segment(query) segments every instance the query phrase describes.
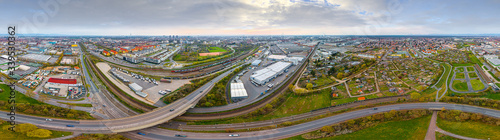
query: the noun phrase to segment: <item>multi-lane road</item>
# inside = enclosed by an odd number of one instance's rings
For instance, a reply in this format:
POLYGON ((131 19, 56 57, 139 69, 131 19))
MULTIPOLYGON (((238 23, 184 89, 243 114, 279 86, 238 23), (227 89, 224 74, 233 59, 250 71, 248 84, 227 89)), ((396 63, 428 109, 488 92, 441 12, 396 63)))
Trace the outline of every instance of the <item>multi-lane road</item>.
MULTIPOLYGON (((117 119, 114 121, 75 121, 54 119, 53 121, 47 122, 44 118, 40 117, 21 115, 16 115, 16 122, 31 123, 41 127, 59 130, 84 132, 85 133, 106 133, 132 131, 127 134, 132 134, 138 132, 144 132, 146 135, 140 137, 151 139, 181 139, 175 136, 176 134, 187 135, 187 139, 277 139, 289 137, 316 130, 323 126, 337 123, 374 114, 394 110, 422 109, 439 108, 445 107, 446 109, 453 110, 460 110, 465 112, 478 113, 493 117, 500 118, 500 111, 492 109, 484 108, 475 106, 455 104, 430 102, 428 103, 418 103, 400 104, 381 106, 376 110, 370 108, 353 111, 300 124, 286 127, 268 130, 249 132, 241 132, 239 137, 229 137, 227 133, 205 133, 183 132, 161 129, 156 127, 136 129, 140 131, 133 131, 126 124, 137 125, 134 121, 144 124, 150 123, 149 119, 155 119, 156 113, 165 113, 164 118, 172 115, 179 114, 175 112, 156 111, 152 113, 145 113, 145 116, 139 115, 134 116, 123 119, 117 119), (66 127, 68 124, 76 126, 74 127, 66 127), (95 129, 101 129, 98 131, 95 129)), ((8 117, 6 112, 2 112, 0 117, 4 119, 8 117)), ((186 103, 189 101, 181 100, 175 103, 186 103)), ((174 103, 176 107, 181 107, 186 105, 179 105, 174 103)), ((186 97, 194 100, 195 96, 192 96, 193 97, 186 97)))
MULTIPOLYGON (((16 118, 17 121, 25 123, 31 123, 41 127, 58 130, 73 131, 81 132, 86 133, 111 133, 124 132, 143 129, 157 125, 168 121, 169 120, 181 115, 188 109, 196 105, 197 102, 212 88, 213 84, 229 74, 234 70, 230 70, 218 76, 206 84, 202 86, 184 98, 178 100, 164 107, 158 108, 152 111, 145 113, 128 117, 114 119, 102 120, 81 120, 73 121, 54 119, 54 121, 48 122, 44 122, 45 118, 29 117, 20 117, 16 118), (68 127, 65 125, 72 125, 75 127, 68 127)), ((6 119, 7 115, 3 115, 2 118, 6 119)))
POLYGON ((229 133, 205 133, 183 132, 169 130, 158 128, 150 128, 139 131, 129 132, 130 134, 138 132, 146 132, 144 138, 155 139, 280 139, 290 137, 312 131, 319 129, 323 126, 330 125, 353 119, 371 115, 392 110, 426 109, 436 108, 440 108, 444 107, 450 110, 460 110, 465 112, 478 113, 498 118, 500 118, 500 111, 496 110, 473 106, 444 103, 428 102, 430 103, 419 103, 401 104, 381 106, 375 111, 371 108, 348 112, 333 116, 320 119, 313 121, 291 126, 280 128, 260 131, 233 133, 236 134, 240 134, 240 137, 229 137, 229 133), (187 135, 187 138, 183 138, 175 137, 175 134, 187 135))

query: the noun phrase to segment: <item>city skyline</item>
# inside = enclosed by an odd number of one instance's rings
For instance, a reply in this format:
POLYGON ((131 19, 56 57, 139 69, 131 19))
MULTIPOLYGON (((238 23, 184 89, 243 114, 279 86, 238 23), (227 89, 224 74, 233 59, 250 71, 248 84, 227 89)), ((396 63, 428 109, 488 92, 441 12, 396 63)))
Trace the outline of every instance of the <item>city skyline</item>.
POLYGON ((495 14, 500 11, 494 7, 499 4, 498 1, 483 1, 479 3, 472 1, 404 1, 386 0, 382 1, 320 1, 308 0, 286 1, 267 1, 263 0, 245 1, 226 1, 222 0, 210 1, 119 1, 57 1, 18 1, 12 2, 0 1, 0 9, 7 15, 0 17, 2 26, 15 25, 20 28, 19 33, 24 34, 96 35, 238 35, 416 35, 457 34, 495 34, 500 31, 500 27, 494 25, 500 20, 495 14))

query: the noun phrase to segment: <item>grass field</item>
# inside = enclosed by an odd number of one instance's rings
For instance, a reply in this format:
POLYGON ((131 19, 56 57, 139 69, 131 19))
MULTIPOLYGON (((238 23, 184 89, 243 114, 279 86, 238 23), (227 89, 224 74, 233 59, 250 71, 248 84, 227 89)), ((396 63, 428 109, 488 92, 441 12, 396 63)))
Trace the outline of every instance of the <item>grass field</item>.
POLYGON ((438 124, 437 122, 438 127, 442 129, 451 133, 468 137, 484 139, 499 140, 500 138, 500 127, 491 125, 485 124, 481 122, 476 122, 472 121, 466 122, 454 122, 441 119, 438 116, 438 124))
POLYGON ((500 100, 500 93, 490 93, 484 96, 482 97, 496 100, 500 100))
POLYGON ((314 80, 314 81, 318 87, 330 84, 334 82, 333 80, 327 77, 320 77, 316 80, 314 80))
POLYGON ((57 103, 63 104, 75 106, 86 107, 92 107, 92 104, 83 104, 71 103, 59 102, 57 103))
POLYGON ((474 79, 470 80, 473 90, 480 90, 485 88, 484 84, 482 83, 480 79, 474 79))
POLYGON ((464 81, 458 80, 454 80, 452 86, 455 90, 462 91, 468 91, 468 87, 466 82, 464 81))
MULTIPOLYGON (((349 97, 351 98, 346 98, 334 100, 331 101, 331 105, 336 105, 346 103, 352 102, 357 100, 359 98, 357 97, 349 97)), ((376 94, 370 94, 372 95, 362 96, 365 97, 367 99, 379 98, 380 97, 376 94)))
POLYGON ((450 65, 443 63, 440 64, 443 65, 445 67, 444 74, 440 81, 438 81, 438 84, 437 82, 436 87, 441 87, 444 83, 445 82, 447 77, 449 76, 451 67, 450 65))
MULTIPOLYGON (((25 134, 10 132, 12 131, 8 130, 1 129, 0 132, 0 139, 33 139, 40 139, 38 138, 27 137, 25 134)), ((63 135, 66 136, 70 135, 73 133, 71 132, 58 131, 50 130, 52 133, 51 137, 48 137, 49 139, 52 138, 62 137, 63 135)), ((11 125, 6 122, 1 125, 0 126, 3 127, 9 125, 11 125)))
MULTIPOLYGON (((427 116, 411 120, 403 121, 394 121, 382 123, 373 127, 368 128, 351 133, 332 137, 322 138, 320 140, 423 140, 425 137, 427 131, 431 116, 427 116)), ((301 140, 305 139, 300 136, 292 137, 286 140, 301 140)))
POLYGON ((478 77, 476 73, 467 73, 469 74, 469 78, 477 78, 478 77))
POLYGON ((474 70, 474 68, 472 67, 467 67, 467 71, 469 72, 473 72, 474 70))
POLYGON ((209 47, 209 52, 226 52, 228 51, 219 47, 209 47))
POLYGON ((456 138, 437 132, 435 132, 436 140, 461 140, 456 138))
POLYGON ((464 72, 464 67, 459 67, 456 69, 460 72, 464 72))
POLYGON ((481 62, 473 53, 469 52, 469 55, 468 55, 471 62, 474 63, 475 63, 481 66, 483 65, 481 62))
MULTIPOLYGON (((16 103, 22 103, 39 104, 46 104, 41 102, 40 102, 37 100, 29 97, 23 94, 16 91, 15 99, 16 103)), ((0 93, 0 100, 4 101, 8 101, 9 100, 10 92, 11 91, 8 85, 2 84, 1 83, 0 88, 4 91, 0 93)))
POLYGON ((328 90, 324 90, 320 93, 307 95, 303 96, 298 96, 292 93, 288 96, 286 100, 282 105, 272 112, 268 114, 262 115, 246 118, 239 117, 233 118, 226 120, 204 121, 199 121, 194 123, 195 125, 216 124, 222 124, 239 123, 256 121, 269 120, 274 118, 278 118, 285 117, 308 112, 313 110, 330 106, 331 97, 330 93, 331 91, 329 88, 328 90))
POLYGON ((456 73, 455 79, 465 79, 465 74, 463 73, 456 73))

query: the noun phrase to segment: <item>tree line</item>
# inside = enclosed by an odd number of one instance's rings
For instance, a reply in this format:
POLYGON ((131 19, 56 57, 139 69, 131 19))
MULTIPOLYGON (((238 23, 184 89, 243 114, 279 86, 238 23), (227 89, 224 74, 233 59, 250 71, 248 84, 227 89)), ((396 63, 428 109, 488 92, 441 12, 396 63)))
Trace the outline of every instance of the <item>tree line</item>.
MULTIPOLYGON (((26 137, 39 138, 47 138, 51 136, 52 134, 52 132, 50 130, 38 128, 38 127, 32 124, 25 123, 23 124, 16 124, 16 126, 13 133, 17 133, 20 134, 28 136, 26 137)), ((2 130, 4 131, 11 132, 9 129, 10 125, 3 125, 2 130)), ((2 124, 6 122, 7 121, 0 120, 0 124, 2 124)))
POLYGON ((164 97, 163 100, 164 103, 169 104, 188 95, 192 92, 208 82, 214 78, 228 70, 224 70, 226 71, 219 72, 203 78, 194 79, 189 82, 191 82, 190 84, 186 84, 182 86, 177 90, 171 93, 171 94, 164 97))
POLYGON ((248 64, 241 67, 242 68, 237 68, 230 74, 222 79, 217 83, 215 85, 209 92, 208 94, 201 99, 200 100, 197 104, 196 107, 208 107, 225 105, 227 104, 227 100, 229 100, 230 99, 226 99, 225 93, 231 91, 226 91, 226 86, 230 81, 229 82, 230 79, 241 71, 245 69, 246 67, 250 65, 251 64, 248 64))
POLYGON ((458 122, 473 121, 485 123, 490 125, 499 126, 500 126, 500 119, 498 118, 491 117, 477 113, 473 113, 463 112, 459 110, 443 110, 438 113, 438 117, 445 120, 458 122))
MULTIPOLYGON (((40 116, 55 117, 59 118, 78 119, 84 119, 82 120, 95 119, 87 112, 81 111, 65 108, 55 106, 47 104, 43 104, 39 105, 40 104, 21 103, 17 103, 15 109, 16 107, 16 111, 22 113, 27 114, 31 114, 40 116)), ((11 104, 7 104, 7 102, 5 101, 0 101, 0 109, 3 110, 10 110, 11 104)))
POLYGON ((392 110, 389 112, 380 113, 369 116, 356 119, 349 120, 344 122, 328 126, 324 126, 316 133, 310 133, 302 135, 303 138, 308 139, 316 139, 346 134, 361 130, 366 128, 375 126, 381 123, 389 121, 401 121, 414 119, 429 115, 431 114, 431 111, 422 109, 416 110, 404 110, 398 111, 392 110))

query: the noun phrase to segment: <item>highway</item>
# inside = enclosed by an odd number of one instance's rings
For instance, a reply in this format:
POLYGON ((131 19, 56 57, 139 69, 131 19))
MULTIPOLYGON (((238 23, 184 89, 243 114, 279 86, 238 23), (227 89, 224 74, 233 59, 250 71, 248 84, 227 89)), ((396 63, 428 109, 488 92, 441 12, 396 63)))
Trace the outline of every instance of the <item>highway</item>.
MULTIPOLYGON (((93 78, 96 79, 96 77, 94 73, 89 74, 87 70, 88 65, 83 57, 84 56, 84 52, 81 48, 86 46, 80 46, 79 44, 81 53, 80 58, 80 62, 82 69, 82 73, 85 78, 85 83, 91 86, 90 87, 88 90, 88 94, 90 94, 92 99, 91 99, 93 107, 96 111, 101 111, 108 116, 102 118, 104 119, 117 118, 126 117, 132 115, 139 114, 129 109, 122 104, 111 96, 109 92, 105 90, 100 90, 102 89, 106 89, 101 85, 99 89, 98 86, 92 81, 91 77, 95 77, 93 78), (103 94, 107 94, 109 96, 107 96, 103 94)), ((90 68, 89 71, 91 70, 90 68)))
MULTIPOLYGON (((121 119, 107 120, 74 120, 76 121, 68 120, 54 119, 50 122, 45 121, 45 118, 41 117, 23 115, 19 114, 16 115, 16 122, 21 123, 31 123, 43 128, 58 130, 82 132, 83 133, 107 133, 133 131, 125 134, 130 134, 138 132, 142 132, 146 134, 144 137, 150 139, 279 139, 293 136, 319 129, 323 126, 337 123, 378 113, 394 110, 422 109, 439 108, 444 107, 449 110, 460 110, 465 112, 478 113, 493 117, 500 118, 500 110, 489 109, 475 106, 455 104, 430 102, 426 103, 414 103, 379 106, 376 111, 371 108, 352 111, 292 126, 274 129, 250 132, 240 132, 240 137, 228 137, 228 133, 205 133, 183 132, 176 131, 152 127, 151 122, 156 122, 161 120, 161 117, 167 117, 183 113, 177 112, 169 112, 167 107, 182 107, 187 105, 177 105, 179 103, 189 102, 185 100, 180 100, 180 101, 159 110, 143 114, 145 115, 138 115, 121 119), (180 138, 173 136, 177 134, 187 135, 187 138, 180 138), (69 124, 76 127, 65 127, 69 124)), ((2 111, 0 118, 7 119, 7 112, 2 111)), ((190 96, 189 99, 193 99, 203 94, 198 94, 198 96, 190 96)))
POLYGON ((373 110, 372 108, 365 109, 348 112, 333 116, 309 122, 282 128, 273 129, 260 131, 248 132, 226 133, 204 133, 186 132, 182 132, 158 128, 148 128, 143 130, 130 132, 126 133, 131 135, 133 133, 137 136, 136 132, 142 132, 146 134, 143 138, 150 139, 220 139, 281 139, 294 136, 319 129, 323 126, 330 125, 353 119, 371 115, 392 110, 424 109, 435 108, 440 108, 444 107, 448 110, 460 110, 465 112, 478 113, 498 118, 500 118, 500 111, 496 110, 473 106, 444 103, 429 102, 427 103, 414 103, 379 106, 377 110, 373 110), (175 134, 187 135, 187 138, 174 137, 175 134), (229 137, 228 134, 240 134, 240 137, 229 137))
MULTIPOLYGON (((137 115, 128 117, 114 119, 104 120, 84 120, 72 121, 55 119, 49 123, 45 122, 45 118, 39 117, 30 117, 16 116, 16 121, 26 123, 31 123, 36 125, 40 127, 57 130, 73 131, 85 133, 113 133, 124 132, 143 129, 157 125, 168 121, 169 120, 181 115, 185 113, 186 110, 196 105, 197 102, 212 88, 213 84, 229 74, 233 70, 229 70, 213 79, 212 81, 202 86, 184 98, 176 101, 164 107, 158 108, 152 111, 137 115), (69 124, 74 125, 74 127, 65 127, 69 124)), ((2 118, 7 119, 6 113, 3 113, 2 118)))

